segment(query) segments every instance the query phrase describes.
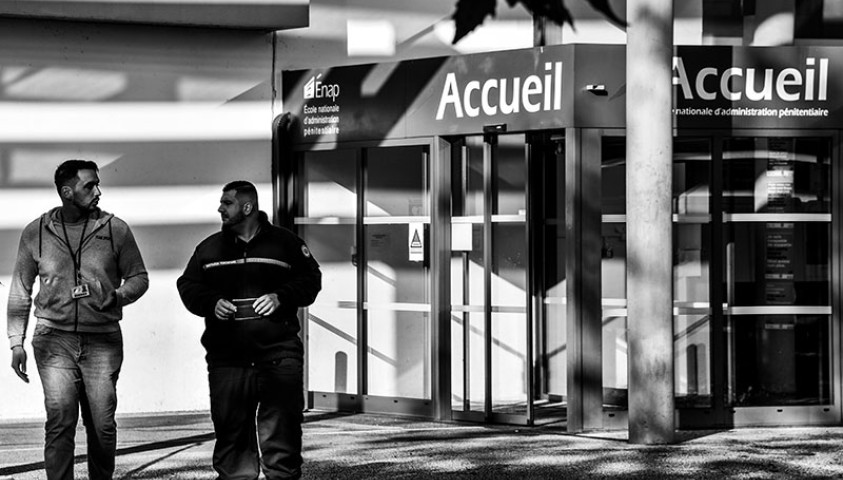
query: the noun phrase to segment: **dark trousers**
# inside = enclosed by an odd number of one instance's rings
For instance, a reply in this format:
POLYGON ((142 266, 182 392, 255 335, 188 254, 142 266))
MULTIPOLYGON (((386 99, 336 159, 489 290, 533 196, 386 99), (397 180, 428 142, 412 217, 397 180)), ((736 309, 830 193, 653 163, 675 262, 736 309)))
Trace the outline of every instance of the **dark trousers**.
POLYGON ((48 480, 68 480, 74 478, 74 460, 75 436, 80 408, 87 435, 88 478, 92 480, 108 480, 112 478, 115 467, 117 428, 115 417, 117 401, 116 386, 123 359, 122 333, 73 333, 38 325, 35 329, 32 342, 36 363, 43 387, 47 419, 45 425, 45 472, 48 480))
POLYGON ((209 378, 212 420, 214 425, 216 440, 213 456, 213 465, 221 480, 256 480, 262 468, 267 480, 300 478, 302 461, 303 383, 303 361, 297 358, 286 358, 276 361, 247 367, 209 366, 209 378))

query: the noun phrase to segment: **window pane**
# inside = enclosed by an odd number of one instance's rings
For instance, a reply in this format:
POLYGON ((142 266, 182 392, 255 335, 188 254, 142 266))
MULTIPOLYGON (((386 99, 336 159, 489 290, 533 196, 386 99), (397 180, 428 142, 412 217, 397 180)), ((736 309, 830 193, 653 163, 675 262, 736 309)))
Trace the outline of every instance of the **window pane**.
POLYGON ((602 194, 602 215, 610 215, 625 214, 626 210, 626 139, 622 137, 604 137, 602 144, 602 165, 601 172, 602 194))
POLYGON ((407 146, 405 147, 385 147, 366 150, 367 175, 366 192, 366 216, 374 217, 389 216, 428 216, 426 161, 422 161, 427 148, 419 146, 407 146))
POLYGON ((422 219, 414 221, 405 217, 420 217, 428 214, 427 155, 423 146, 369 148, 364 151, 366 179, 366 217, 378 217, 378 221, 368 219, 364 221, 365 250, 365 293, 367 332, 367 394, 383 396, 414 398, 430 398, 430 357, 430 297, 429 278, 425 261, 427 245, 425 232, 427 228, 422 219))
POLYGON ((811 405, 831 403, 830 347, 830 317, 826 315, 754 315, 729 317, 734 374, 731 384, 730 401, 736 406, 787 405, 811 405))
POLYGON ((799 305, 806 306, 829 305, 831 284, 830 269, 830 251, 831 225, 824 222, 744 222, 728 224, 724 230, 726 263, 724 284, 727 292, 727 304, 734 306, 771 305, 799 305))
POLYGON ((732 138, 725 141, 723 154, 724 160, 723 171, 724 191, 723 208, 726 213, 829 213, 831 184, 830 165, 830 141, 824 138, 732 138))
POLYGON ((526 151, 523 135, 501 135, 496 146, 495 169, 496 174, 494 191, 496 198, 496 207, 492 214, 509 215, 526 215, 526 186, 527 166, 525 158, 526 151))
POLYGON ((306 224, 300 227, 300 233, 319 262, 323 274, 322 289, 315 303, 308 308, 307 330, 308 372, 308 390, 343 393, 357 393, 357 274, 352 255, 356 240, 355 225, 357 200, 356 179, 356 152, 348 150, 305 152, 300 168, 303 194, 304 219, 338 218, 343 222, 322 225, 306 224))

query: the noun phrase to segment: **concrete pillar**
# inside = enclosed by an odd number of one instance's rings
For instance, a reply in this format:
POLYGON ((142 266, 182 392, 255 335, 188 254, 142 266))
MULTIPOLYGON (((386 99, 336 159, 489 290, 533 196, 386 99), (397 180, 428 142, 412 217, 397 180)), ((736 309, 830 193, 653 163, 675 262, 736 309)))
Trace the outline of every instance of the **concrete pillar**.
POLYGON ((675 433, 672 299, 672 107, 673 0, 629 0, 627 4, 627 93, 627 275, 629 370, 629 442, 639 444, 661 444, 673 442, 675 433))

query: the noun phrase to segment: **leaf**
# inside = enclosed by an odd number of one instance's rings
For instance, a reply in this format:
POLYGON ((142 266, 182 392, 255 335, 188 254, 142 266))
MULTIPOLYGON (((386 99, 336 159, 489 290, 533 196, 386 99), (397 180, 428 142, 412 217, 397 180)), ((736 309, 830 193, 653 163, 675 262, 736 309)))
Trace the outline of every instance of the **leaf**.
POLYGON ((608 19, 613 23, 618 26, 624 28, 628 26, 628 23, 622 19, 615 13, 607 0, 586 0, 593 8, 604 15, 608 19))
MULTIPOLYGON (((456 43, 484 22, 487 16, 496 16, 496 0, 458 0, 455 11, 452 17, 456 25, 455 35, 452 44, 456 43)), ((565 0, 505 0, 510 8, 520 3, 533 15, 545 17, 551 21, 561 26, 567 23, 573 27, 574 23, 573 17, 565 5, 565 0)), ((628 26, 627 22, 616 14, 607 0, 585 0, 592 8, 601 13, 604 17, 617 26, 624 28, 628 26)))
POLYGON ((521 3, 530 12, 534 15, 545 17, 559 25, 570 24, 573 28, 573 18, 570 12, 566 7, 563 0, 506 0, 511 7, 517 3, 521 3))
POLYGON ((452 17, 455 22, 456 28, 452 44, 455 44, 478 26, 481 25, 487 16, 495 16, 496 12, 496 4, 497 0, 458 0, 456 6, 455 11, 452 17))

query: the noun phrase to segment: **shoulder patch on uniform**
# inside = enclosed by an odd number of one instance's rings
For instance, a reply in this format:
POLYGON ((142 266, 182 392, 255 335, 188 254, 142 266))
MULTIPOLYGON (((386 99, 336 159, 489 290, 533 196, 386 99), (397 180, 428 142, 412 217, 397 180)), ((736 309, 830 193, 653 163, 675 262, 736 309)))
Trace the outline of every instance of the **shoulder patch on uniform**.
POLYGON ((308 258, 311 257, 311 254, 307 246, 306 245, 302 245, 301 248, 302 254, 306 257, 308 258))

